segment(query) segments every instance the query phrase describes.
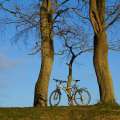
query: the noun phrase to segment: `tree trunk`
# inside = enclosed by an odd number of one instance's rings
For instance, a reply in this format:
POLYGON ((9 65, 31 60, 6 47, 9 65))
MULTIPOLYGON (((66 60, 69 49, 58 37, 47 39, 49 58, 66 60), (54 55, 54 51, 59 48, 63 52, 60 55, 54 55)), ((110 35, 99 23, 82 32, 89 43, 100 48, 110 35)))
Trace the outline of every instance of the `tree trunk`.
MULTIPOLYGON (((70 90, 72 79, 72 65, 70 64, 68 64, 68 77, 67 84, 67 88, 66 88, 69 95, 71 94, 71 88, 70 90)), ((71 96, 67 96, 68 98, 68 99, 69 105, 73 105, 73 102, 69 97, 71 96), (70 102, 69 100, 70 99, 70 102)))
POLYGON ((36 83, 35 89, 34 104, 35 107, 46 106, 47 106, 48 89, 49 81, 51 73, 53 62, 54 57, 54 53, 52 37, 52 24, 53 26, 52 20, 52 16, 49 12, 48 9, 48 5, 47 0, 44 0, 41 7, 40 12, 40 23, 41 39, 41 68, 40 73, 38 79, 36 83))
MULTIPOLYGON (((71 57, 69 64, 68 65, 68 74, 67 87, 67 91, 70 95, 71 92, 70 87, 71 87, 72 79, 72 66, 75 59, 75 57, 76 56, 72 55, 72 59, 71 57)), ((73 105, 73 101, 71 99, 70 103, 71 101, 70 105, 73 105)), ((68 99, 69 101, 69 97, 68 95, 68 99)))
POLYGON ((94 52, 93 61, 94 65, 97 78, 99 87, 100 95, 100 100, 101 100, 100 102, 104 104, 111 104, 111 103, 113 104, 115 102, 113 89, 113 85, 111 75, 109 70, 108 59, 108 48, 106 34, 103 30, 103 32, 96 34, 94 38, 94 52))
POLYGON ((115 102, 113 87, 112 79, 109 68, 108 59, 108 51, 107 36, 104 28, 105 26, 104 17, 105 19, 105 0, 90 0, 90 18, 94 31, 94 50, 93 61, 96 74, 99 88, 100 94, 100 103, 107 104, 114 104, 115 102))
POLYGON ((68 66, 68 77, 67 84, 67 88, 70 88, 71 87, 72 77, 72 65, 70 63, 68 66))
POLYGON ((68 77, 67 84, 67 88, 71 87, 72 77, 72 66, 76 56, 74 55, 72 55, 72 59, 71 57, 69 64, 68 65, 68 77))

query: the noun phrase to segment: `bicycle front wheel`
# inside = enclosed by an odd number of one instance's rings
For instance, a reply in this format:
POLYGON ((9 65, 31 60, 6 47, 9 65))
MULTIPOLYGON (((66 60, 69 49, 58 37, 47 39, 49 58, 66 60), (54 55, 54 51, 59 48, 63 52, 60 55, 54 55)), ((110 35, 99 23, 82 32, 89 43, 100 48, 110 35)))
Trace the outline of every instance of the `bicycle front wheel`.
POLYGON ((61 94, 58 90, 54 90, 51 94, 49 98, 49 102, 50 106, 57 106, 60 102, 61 98, 61 94))
POLYGON ((77 106, 78 105, 88 105, 89 104, 91 100, 91 96, 89 92, 87 92, 89 91, 83 88, 79 89, 78 89, 75 94, 74 99, 74 100, 77 106))

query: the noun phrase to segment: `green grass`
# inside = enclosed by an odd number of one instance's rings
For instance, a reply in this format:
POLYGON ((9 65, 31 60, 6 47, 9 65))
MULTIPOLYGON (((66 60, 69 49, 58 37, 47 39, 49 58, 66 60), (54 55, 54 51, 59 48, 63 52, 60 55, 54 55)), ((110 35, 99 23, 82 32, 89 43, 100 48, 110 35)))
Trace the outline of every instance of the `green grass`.
POLYGON ((57 107, 39 108, 0 108, 0 120, 120 120, 120 107, 118 106, 110 106, 100 105, 97 105, 93 106, 81 106, 61 107, 57 107))

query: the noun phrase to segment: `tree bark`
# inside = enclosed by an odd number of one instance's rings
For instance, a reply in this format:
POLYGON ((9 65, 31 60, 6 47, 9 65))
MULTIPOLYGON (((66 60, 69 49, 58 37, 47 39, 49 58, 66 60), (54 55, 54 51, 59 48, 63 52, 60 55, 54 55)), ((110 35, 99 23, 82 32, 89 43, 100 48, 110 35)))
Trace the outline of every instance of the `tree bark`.
POLYGON ((108 59, 108 46, 107 41, 106 34, 103 30, 103 32, 96 34, 95 33, 94 42, 94 52, 93 61, 96 74, 98 82, 100 94, 100 102, 104 104, 111 104, 112 102, 112 105, 115 101, 114 96, 113 86, 112 79, 109 68, 108 59))
POLYGON ((47 106, 48 89, 49 81, 51 73, 53 63, 54 55, 53 43, 52 36, 52 25, 53 27, 52 19, 52 15, 49 11, 48 7, 50 7, 47 0, 43 0, 42 5, 40 9, 40 23, 41 39, 41 67, 38 79, 35 86, 35 91, 34 102, 34 106, 37 107, 43 106, 43 107, 47 106))
POLYGON ((70 64, 68 64, 68 77, 67 84, 68 92, 70 92, 69 89, 71 87, 72 77, 72 65, 70 64))
MULTIPOLYGON (((70 64, 68 64, 68 75, 67 79, 68 77, 67 84, 67 88, 66 89, 69 94, 71 93, 71 88, 70 90, 72 79, 72 65, 70 64)), ((68 102, 69 100, 69 95, 68 97, 68 102)))
MULTIPOLYGON (((68 74, 67 87, 67 91, 70 95, 71 92, 71 89, 70 89, 72 81, 72 68, 74 60, 75 60, 75 57, 72 53, 72 58, 71 58, 69 63, 68 66, 68 74)), ((72 100, 69 102, 71 102, 70 105, 73 105, 74 104, 72 100)), ((68 95, 68 99, 69 101, 69 97, 68 95)))
POLYGON ((105 104, 114 104, 115 102, 114 92, 113 87, 112 79, 109 68, 108 59, 108 51, 107 36, 104 28, 105 24, 104 20, 105 16, 105 0, 90 0, 90 18, 94 31, 94 49, 93 62, 97 78, 100 94, 100 103, 105 104))

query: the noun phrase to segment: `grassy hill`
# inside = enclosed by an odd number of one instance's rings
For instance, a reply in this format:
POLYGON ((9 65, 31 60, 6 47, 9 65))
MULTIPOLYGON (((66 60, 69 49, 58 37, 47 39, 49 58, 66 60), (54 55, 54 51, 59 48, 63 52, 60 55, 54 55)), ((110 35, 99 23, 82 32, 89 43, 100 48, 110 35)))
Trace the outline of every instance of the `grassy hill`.
POLYGON ((0 120, 120 120, 120 107, 116 106, 76 106, 72 107, 57 107, 39 108, 0 108, 0 120))

